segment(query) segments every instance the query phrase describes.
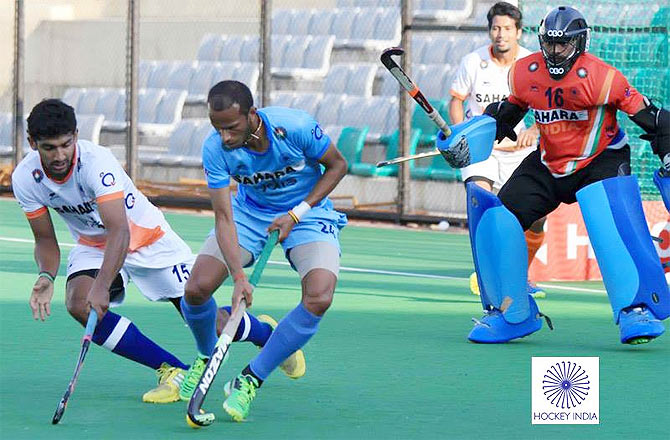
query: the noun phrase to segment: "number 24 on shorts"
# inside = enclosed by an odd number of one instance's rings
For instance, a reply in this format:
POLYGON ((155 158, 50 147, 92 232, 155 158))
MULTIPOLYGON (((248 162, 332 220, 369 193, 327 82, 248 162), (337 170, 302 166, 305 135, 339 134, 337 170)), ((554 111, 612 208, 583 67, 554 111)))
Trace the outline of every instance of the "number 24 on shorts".
POLYGON ((334 236, 336 236, 336 231, 335 227, 331 224, 327 224, 322 222, 318 222, 321 226, 321 232, 330 234, 334 236))

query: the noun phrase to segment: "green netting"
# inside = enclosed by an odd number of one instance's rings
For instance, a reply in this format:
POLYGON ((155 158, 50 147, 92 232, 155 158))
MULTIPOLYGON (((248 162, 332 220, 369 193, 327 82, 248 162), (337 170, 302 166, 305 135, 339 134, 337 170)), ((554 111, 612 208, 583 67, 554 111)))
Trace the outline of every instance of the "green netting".
MULTIPOLYGON (((589 52, 618 68, 636 89, 653 100, 658 105, 670 108, 670 43, 669 39, 670 17, 670 0, 639 0, 633 3, 629 0, 585 0, 575 7, 581 11, 592 29, 589 52)), ((632 171, 638 176, 643 199, 648 200, 661 199, 652 181, 653 172, 660 164, 659 160, 651 151, 649 143, 639 139, 642 130, 625 115, 619 112, 618 121, 629 136, 632 152, 632 171)), ((523 13, 524 29, 523 44, 531 50, 538 50, 537 30, 541 19, 552 9, 566 3, 558 0, 539 1, 535 0, 520 0, 519 6, 523 13)))

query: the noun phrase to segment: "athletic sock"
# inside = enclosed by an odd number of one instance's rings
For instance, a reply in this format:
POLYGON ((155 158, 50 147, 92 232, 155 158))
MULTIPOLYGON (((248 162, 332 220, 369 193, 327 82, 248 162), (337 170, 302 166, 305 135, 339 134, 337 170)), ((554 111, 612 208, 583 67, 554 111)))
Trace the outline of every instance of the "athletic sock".
POLYGON ((244 376, 248 375, 253 377, 256 381, 257 383, 257 387, 260 387, 263 383, 264 381, 255 374, 251 369, 249 365, 248 365, 242 370, 241 374, 244 376))
POLYGON ((188 369, 187 365, 183 364, 180 360, 159 346, 143 334, 131 321, 124 317, 108 311, 103 318, 97 325, 92 337, 93 342, 117 354, 156 370, 164 362, 174 367, 188 369))
MULTIPOLYGON (((255 345, 261 347, 265 345, 272 332, 272 327, 267 323, 260 322, 255 316, 245 312, 233 340, 241 342, 247 341, 251 342, 255 345)), ((230 317, 231 311, 231 306, 220 307, 228 313, 230 317)))
POLYGON ((217 340, 216 326, 217 312, 217 308, 216 303, 213 297, 201 305, 191 305, 187 303, 183 297, 181 303, 181 307, 184 318, 192 332, 196 341, 197 349, 201 355, 208 357, 213 353, 217 340))
POLYGON ((541 246, 543 242, 545 234, 544 231, 538 233, 530 230, 526 230, 525 234, 528 250, 528 264, 529 268, 537 252, 541 246))
POLYGON ((300 303, 297 307, 287 314, 278 324, 260 353, 250 362, 249 366, 254 375, 264 381, 273 370, 277 368, 284 360, 307 343, 310 338, 316 333, 321 317, 315 315, 310 312, 300 303))

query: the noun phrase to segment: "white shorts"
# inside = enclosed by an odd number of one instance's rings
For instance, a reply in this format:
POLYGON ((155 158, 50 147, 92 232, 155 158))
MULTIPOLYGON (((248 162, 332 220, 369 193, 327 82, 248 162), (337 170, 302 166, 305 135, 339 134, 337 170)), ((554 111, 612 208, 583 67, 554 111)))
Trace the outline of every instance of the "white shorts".
POLYGON ((499 189, 506 183, 509 178, 526 156, 537 149, 534 147, 529 147, 521 150, 510 152, 494 150, 489 158, 484 161, 465 167, 461 169, 462 179, 465 182, 468 178, 475 177, 483 177, 494 182, 493 188, 499 189))
MULTIPOLYGON (((146 268, 125 263, 120 271, 125 288, 129 280, 133 281, 144 297, 151 301, 166 301, 171 298, 178 298, 183 296, 185 283, 190 275, 191 268, 195 261, 195 256, 191 254, 191 256, 180 263, 161 268, 146 268)), ((69 252, 68 261, 67 276, 84 270, 97 269, 101 267, 104 256, 104 250, 88 246, 78 245, 69 252)), ((109 305, 116 306, 123 302, 125 295, 125 289, 123 294, 115 296, 109 305)))
MULTIPOLYGON (((301 279, 312 270, 317 268, 329 270, 338 278, 339 272, 339 265, 340 259, 339 250, 336 246, 329 242, 321 241, 302 244, 289 249, 288 258, 291 265, 299 274, 301 279)), ((206 240, 201 249, 199 254, 213 257, 217 259, 227 266, 215 236, 211 234, 206 240)), ((245 267, 249 266, 252 262, 253 255, 244 248, 240 247, 241 257, 241 264, 245 267)))

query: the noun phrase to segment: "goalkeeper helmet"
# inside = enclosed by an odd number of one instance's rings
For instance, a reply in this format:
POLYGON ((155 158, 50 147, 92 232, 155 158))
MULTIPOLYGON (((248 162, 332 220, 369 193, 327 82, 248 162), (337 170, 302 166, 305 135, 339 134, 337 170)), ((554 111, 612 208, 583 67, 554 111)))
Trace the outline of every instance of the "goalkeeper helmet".
POLYGON ((588 50, 590 34, 590 30, 583 15, 574 8, 566 6, 560 6, 548 12, 540 24, 539 35, 540 48, 548 70, 551 77, 556 80, 560 79, 566 75, 579 56, 588 50))

